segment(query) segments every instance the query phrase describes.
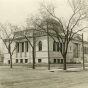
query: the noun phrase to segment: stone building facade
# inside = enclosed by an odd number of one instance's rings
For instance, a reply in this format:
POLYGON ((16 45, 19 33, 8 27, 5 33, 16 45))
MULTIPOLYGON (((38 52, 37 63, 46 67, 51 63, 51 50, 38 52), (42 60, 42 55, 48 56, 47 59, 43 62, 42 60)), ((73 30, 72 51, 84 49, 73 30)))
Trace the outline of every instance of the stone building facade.
MULTIPOLYGON (((18 46, 14 52, 13 56, 12 63, 22 63, 26 64, 31 63, 33 62, 32 55, 32 48, 28 41, 24 38, 23 37, 19 37, 19 33, 21 34, 23 33, 21 32, 22 33, 18 32, 20 33, 17 32, 17 36, 18 35, 16 39, 14 41, 11 47, 11 49, 13 49, 16 43, 17 45, 18 43, 18 46)), ((36 44, 35 45, 35 62, 38 63, 48 63, 48 42, 47 35, 44 35, 44 32, 40 32, 41 36, 35 37, 36 44)), ((70 63, 71 61, 71 63, 75 62, 73 63, 78 63, 82 62, 82 41, 81 37, 83 36, 76 35, 70 43, 69 43, 67 55, 67 62, 70 63)), ((62 50, 63 52, 63 44, 58 42, 56 39, 57 43, 55 43, 53 39, 49 36, 49 50, 50 62, 53 63, 61 63, 65 62, 63 60, 63 58, 58 47, 60 47, 62 50)), ((4 64, 10 64, 10 56, 7 49, 5 47, 4 60, 4 64)), ((88 60, 88 42, 86 41, 84 41, 84 52, 85 54, 84 55, 86 63, 88 60)), ((30 40, 31 44, 33 44, 33 37, 31 37, 30 40)), ((31 33, 30 35, 32 35, 31 33)))

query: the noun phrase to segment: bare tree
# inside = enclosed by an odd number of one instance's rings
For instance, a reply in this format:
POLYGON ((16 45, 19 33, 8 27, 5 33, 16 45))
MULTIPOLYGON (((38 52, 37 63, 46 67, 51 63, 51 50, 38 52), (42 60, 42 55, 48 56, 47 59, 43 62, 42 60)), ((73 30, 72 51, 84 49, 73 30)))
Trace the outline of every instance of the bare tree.
POLYGON ((35 25, 42 30, 44 30, 56 43, 56 39, 54 38, 57 38, 59 43, 62 43, 63 45, 63 52, 60 48, 59 46, 59 48, 61 53, 64 60, 64 66, 63 70, 64 70, 68 69, 66 67, 66 59, 68 47, 69 43, 73 38, 75 35, 81 31, 83 31, 83 30, 88 28, 87 26, 83 26, 82 24, 83 24, 82 22, 86 19, 87 19, 88 16, 87 15, 88 8, 87 7, 86 0, 68 0, 68 3, 72 10, 72 14, 71 14, 66 22, 64 21, 66 20, 63 20, 55 15, 55 7, 52 3, 48 3, 42 2, 40 4, 40 16, 33 17, 31 20, 33 23, 35 25), (53 31, 53 33, 50 32, 52 31, 47 32, 46 29, 45 27, 44 29, 44 24, 42 27, 42 23, 45 23, 43 22, 47 22, 49 26, 50 25, 53 27, 51 28, 52 29, 48 28, 53 31), (55 19, 53 20, 49 20, 51 19, 55 19), (56 20, 56 22, 54 21, 55 20, 56 20))
POLYGON ((20 30, 24 33, 21 33, 21 36, 27 40, 27 41, 30 45, 32 49, 32 55, 33 63, 32 68, 35 69, 35 57, 36 49, 35 51, 36 44, 40 36, 41 35, 36 35, 39 31, 32 27, 31 28, 28 24, 28 27, 24 27, 17 32, 20 32, 20 30))
POLYGON ((11 48, 15 39, 16 34, 13 33, 17 30, 17 26, 14 26, 9 23, 6 24, 0 24, 0 38, 3 42, 7 49, 10 56, 10 66, 12 69, 12 57, 15 50, 17 46, 17 44, 15 44, 13 48, 11 48))

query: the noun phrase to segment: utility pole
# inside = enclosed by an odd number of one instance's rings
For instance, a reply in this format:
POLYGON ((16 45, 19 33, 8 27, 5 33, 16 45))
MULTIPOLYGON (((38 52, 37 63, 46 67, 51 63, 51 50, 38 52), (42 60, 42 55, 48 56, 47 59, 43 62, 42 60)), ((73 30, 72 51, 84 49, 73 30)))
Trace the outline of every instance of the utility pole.
POLYGON ((33 69, 35 69, 35 48, 34 39, 35 41, 34 36, 34 29, 33 32, 33 43, 32 50, 33 62, 33 69))
POLYGON ((85 70, 84 58, 84 47, 83 36, 83 32, 82 35, 82 45, 83 57, 83 70, 85 70))
POLYGON ((49 39, 48 28, 48 21, 47 23, 47 41, 48 45, 47 43, 48 47, 48 70, 50 70, 50 58, 49 47, 49 39))

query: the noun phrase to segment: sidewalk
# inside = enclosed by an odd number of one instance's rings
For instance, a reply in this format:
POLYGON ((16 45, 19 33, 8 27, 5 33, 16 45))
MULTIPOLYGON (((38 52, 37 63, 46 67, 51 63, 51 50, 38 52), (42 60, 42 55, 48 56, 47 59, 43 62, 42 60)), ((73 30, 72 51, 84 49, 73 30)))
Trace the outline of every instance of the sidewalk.
MULTIPOLYGON (((49 72, 53 72, 60 71, 71 71, 75 72, 78 71, 82 71, 83 69, 83 67, 79 67, 81 68, 67 68, 67 70, 59 69, 55 69, 49 70, 49 72)), ((88 67, 85 67, 85 71, 86 69, 87 71, 88 67)))

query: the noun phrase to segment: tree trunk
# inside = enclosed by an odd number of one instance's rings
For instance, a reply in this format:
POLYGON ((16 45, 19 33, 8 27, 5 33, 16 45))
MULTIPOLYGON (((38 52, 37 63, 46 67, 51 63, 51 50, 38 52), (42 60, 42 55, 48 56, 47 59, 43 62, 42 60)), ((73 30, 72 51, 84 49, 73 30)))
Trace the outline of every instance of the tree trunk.
POLYGON ((66 65, 66 56, 65 54, 63 58, 64 59, 64 63, 63 66, 64 64, 63 70, 67 70, 66 65))
POLYGON ((12 55, 10 53, 10 68, 12 68, 12 55))
POLYGON ((32 56, 33 54, 33 69, 35 69, 35 51, 33 46, 32 50, 33 50, 32 56))

